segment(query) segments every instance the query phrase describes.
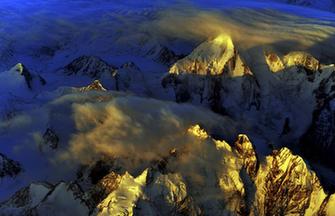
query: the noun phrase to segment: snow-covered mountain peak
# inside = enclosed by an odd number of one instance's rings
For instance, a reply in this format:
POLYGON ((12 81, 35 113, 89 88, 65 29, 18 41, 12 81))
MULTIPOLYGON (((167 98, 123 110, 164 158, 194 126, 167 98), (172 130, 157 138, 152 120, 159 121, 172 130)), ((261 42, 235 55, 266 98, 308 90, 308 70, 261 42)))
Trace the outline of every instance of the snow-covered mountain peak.
POLYGON ((93 91, 91 90, 100 91, 107 91, 103 86, 99 80, 94 80, 92 83, 87 86, 83 87, 82 86, 79 90, 82 92, 93 91))
POLYGON ((100 78, 101 76, 106 74, 109 75, 113 74, 115 67, 114 67, 102 59, 98 57, 94 56, 88 56, 84 55, 86 56, 81 56, 75 59, 65 66, 64 70, 67 75, 77 75, 75 74, 90 76, 88 77, 95 78, 100 78))
POLYGON ((236 48, 233 43, 231 37, 227 35, 221 35, 211 40, 205 41, 193 50, 191 54, 182 59, 178 61, 170 68, 169 73, 172 74, 193 73, 199 75, 220 75, 224 74, 228 76, 241 76, 250 72, 249 68, 246 66, 240 57, 236 48))
POLYGON ((147 168, 141 175, 135 178, 126 172, 121 178, 120 183, 118 188, 107 196, 97 207, 98 211, 97 215, 102 216, 107 215, 105 216, 112 215, 134 215, 134 209, 138 200, 143 194, 143 187, 145 186, 148 173, 147 168))
POLYGON ((25 84, 28 88, 30 90, 36 90, 42 86, 46 85, 46 80, 41 76, 37 74, 32 73, 25 65, 21 63, 17 63, 16 65, 11 68, 8 72, 12 78, 13 80, 10 82, 18 82, 21 80, 22 83, 24 79, 25 84))
MULTIPOLYGON (((14 215, 20 215, 33 212, 39 215, 44 215, 50 205, 55 212, 64 215, 75 214, 112 215, 126 214, 135 215, 201 215, 205 214, 212 215, 239 215, 276 215, 279 211, 284 215, 292 214, 298 212, 307 215, 315 215, 319 213, 330 213, 334 208, 334 195, 325 193, 315 173, 311 171, 302 158, 294 154, 286 148, 278 149, 263 160, 258 160, 251 141, 247 136, 242 134, 238 136, 235 145, 229 145, 226 141, 213 139, 206 130, 196 124, 185 129, 188 133, 195 138, 181 154, 169 159, 161 158, 166 167, 165 171, 157 169, 149 164, 141 174, 130 174, 127 170, 122 174, 117 174, 113 171, 107 172, 101 176, 99 181, 85 186, 78 181, 78 183, 67 183, 63 182, 53 185, 45 183, 34 183, 22 189, 11 198, 0 204, 0 211, 14 215)), ((128 157, 119 157, 119 160, 125 162, 132 159, 128 157)))
POLYGON ((285 68, 289 68, 294 66, 301 67, 313 72, 317 71, 321 68, 319 60, 314 57, 310 54, 306 52, 298 51, 293 51, 295 52, 290 52, 281 58, 276 54, 272 52, 269 52, 265 53, 265 59, 268 65, 270 70, 273 72, 279 72, 285 69, 285 68))
POLYGON ((318 60, 308 53, 299 51, 295 51, 297 52, 291 52, 284 56, 283 60, 285 65, 288 67, 295 66, 300 66, 312 71, 316 71, 319 70, 320 66, 319 60, 318 60))
POLYGON ((17 71, 20 75, 23 75, 26 70, 27 70, 23 64, 21 63, 19 63, 14 66, 13 67, 11 70, 13 71, 17 71))

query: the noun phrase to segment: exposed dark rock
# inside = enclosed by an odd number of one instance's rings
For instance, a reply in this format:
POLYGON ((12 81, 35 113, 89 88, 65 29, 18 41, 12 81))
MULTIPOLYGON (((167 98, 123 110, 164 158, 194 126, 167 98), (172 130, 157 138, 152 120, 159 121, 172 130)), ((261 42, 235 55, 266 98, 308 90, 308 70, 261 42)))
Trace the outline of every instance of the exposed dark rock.
POLYGON ((158 55, 156 59, 159 62, 169 66, 170 65, 174 63, 185 56, 181 55, 178 55, 176 54, 171 50, 164 46, 163 46, 161 50, 160 50, 158 55))
POLYGON ((47 129, 43 135, 43 145, 47 145, 48 146, 52 149, 57 149, 57 148, 59 144, 59 138, 53 129, 49 128, 47 128, 47 129))
POLYGON ((98 181, 88 192, 90 197, 96 205, 100 202, 107 197, 107 195, 111 193, 113 191, 118 188, 119 184, 120 184, 121 176, 115 173, 116 172, 111 172, 98 181))
POLYGON ((89 177, 90 177, 92 184, 97 184, 100 180, 111 172, 113 167, 113 163, 109 161, 108 161, 101 160, 97 161, 90 171, 89 177))
POLYGON ((154 47, 147 52, 147 55, 152 56, 154 56, 153 59, 158 62, 168 66, 172 65, 174 63, 185 56, 181 55, 178 55, 173 51, 167 47, 165 46, 159 46, 159 48, 155 47, 154 47))
POLYGON ((207 91, 208 91, 208 97, 207 95, 209 105, 211 109, 215 112, 222 114, 226 113, 225 112, 224 109, 222 105, 222 99, 223 101, 222 95, 223 87, 222 83, 222 79, 219 77, 210 77, 210 85, 207 91))
POLYGON ((246 135, 239 135, 234 145, 235 149, 240 157, 243 161, 243 165, 245 168, 248 174, 251 178, 255 178, 256 175, 259 167, 259 163, 255 149, 255 148, 246 135))
POLYGON ((105 73, 111 75, 115 72, 114 71, 116 68, 105 61, 98 57, 92 56, 82 56, 75 59, 71 62, 64 68, 67 75, 74 75, 78 74, 82 75, 86 75, 92 78, 100 78, 101 75, 105 73))
POLYGON ((246 105, 247 110, 249 110, 253 107, 255 107, 256 110, 259 110, 261 105, 261 97, 260 92, 261 94, 260 86, 255 76, 247 74, 248 75, 243 76, 242 85, 241 83, 242 93, 242 99, 246 105))
POLYGON ((87 86, 83 87, 80 88, 81 93, 82 92, 93 91, 107 91, 100 82, 99 80, 94 80, 92 83, 87 86))
POLYGON ((333 73, 327 78, 321 81, 319 88, 315 91, 315 95, 317 103, 316 109, 313 113, 312 123, 307 131, 301 139, 300 144, 301 149, 304 154, 309 158, 316 161, 324 164, 330 168, 334 169, 335 163, 333 159, 335 152, 335 106, 334 108, 335 100, 335 74, 333 73))
POLYGON ((17 162, 11 159, 10 159, 3 154, 0 153, 0 178, 7 177, 14 177, 22 171, 21 165, 17 162))

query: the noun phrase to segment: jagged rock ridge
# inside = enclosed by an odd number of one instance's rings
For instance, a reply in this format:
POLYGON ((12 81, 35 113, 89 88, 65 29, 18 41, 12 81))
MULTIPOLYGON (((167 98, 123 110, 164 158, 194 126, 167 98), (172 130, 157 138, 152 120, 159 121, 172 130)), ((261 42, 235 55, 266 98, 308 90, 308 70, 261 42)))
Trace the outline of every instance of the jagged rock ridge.
POLYGON ((143 73, 139 67, 133 62, 127 62, 118 67, 113 66, 100 58, 92 56, 82 56, 75 59, 64 68, 64 73, 68 75, 81 75, 88 76, 94 79, 98 79, 112 90, 121 91, 127 91, 141 95, 149 95, 150 91, 148 87, 143 73))
POLYGON ((157 45, 150 49, 145 55, 152 56, 154 60, 163 64, 169 66, 177 61, 183 57, 182 55, 178 55, 174 52, 165 46, 159 45, 157 45))
POLYGON ((68 75, 74 75, 78 74, 82 75, 86 75, 92 78, 99 78, 104 74, 108 74, 112 75, 114 73, 115 67, 98 57, 92 56, 82 56, 75 59, 67 65, 65 67, 65 73, 68 75))
POLYGON ((87 86, 83 87, 82 87, 78 90, 82 92, 93 91, 107 91, 103 86, 99 80, 94 80, 92 83, 87 86))
MULTIPOLYGON (((287 148, 276 150, 263 161, 259 160, 253 145, 246 135, 239 135, 236 141, 232 146, 222 140, 215 140, 204 130, 195 124, 188 131, 188 136, 201 146, 202 151, 177 149, 172 150, 165 166, 164 171, 156 168, 155 164, 136 177, 127 172, 120 174, 111 171, 87 189, 83 190, 79 183, 61 183, 54 185, 43 183, 34 183, 18 192, 10 199, 0 205, 0 212, 15 215, 29 214, 43 215, 50 204, 57 214, 77 214, 86 215, 90 213, 94 215, 117 215, 121 214, 136 215, 254 215, 330 215, 334 209, 334 195, 327 195, 322 188, 319 181, 314 172, 310 170, 302 158, 295 155, 287 148), (198 168, 198 174, 186 170, 190 162, 198 168), (193 153, 195 157, 192 162, 187 160, 193 157, 193 153), (197 179, 200 175, 203 179, 197 179)), ((116 160, 126 160, 120 158, 116 160)))
POLYGON ((291 52, 286 55, 281 59, 279 56, 272 52, 266 52, 265 55, 266 61, 269 67, 272 72, 278 72, 290 67, 295 66, 299 66, 304 68, 312 72, 315 72, 319 70, 321 66, 319 61, 311 55, 305 52, 291 52))

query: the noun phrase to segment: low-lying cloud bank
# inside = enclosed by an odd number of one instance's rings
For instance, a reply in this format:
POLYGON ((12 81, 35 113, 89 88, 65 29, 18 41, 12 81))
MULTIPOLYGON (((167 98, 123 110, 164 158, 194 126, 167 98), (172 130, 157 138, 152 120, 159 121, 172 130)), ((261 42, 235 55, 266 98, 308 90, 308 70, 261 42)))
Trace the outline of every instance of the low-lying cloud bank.
POLYGON ((234 140, 238 133, 242 132, 242 128, 228 118, 220 116, 206 109, 188 105, 137 97, 115 92, 104 92, 72 93, 70 89, 65 95, 56 98, 42 107, 17 115, 0 125, 1 136, 0 141, 11 145, 3 147, 9 155, 24 165, 24 177, 27 182, 42 180, 56 181, 69 179, 76 172, 81 165, 88 165, 98 160, 108 158, 124 158, 124 168, 130 171, 147 165, 155 160, 159 160, 168 155, 171 150, 175 148, 187 151, 204 148, 197 148, 194 139, 187 134, 187 130, 191 125, 200 124, 210 132, 228 140, 234 140), (42 139, 47 128, 52 129, 59 138, 58 148, 50 149, 49 145, 42 139))
MULTIPOLYGON (((60 106, 71 106, 71 117, 67 121, 74 121, 68 125, 74 125, 74 132, 69 137, 68 143, 65 142, 61 152, 57 160, 66 161, 77 163, 88 164, 103 157, 120 158, 128 158, 130 163, 130 169, 142 161, 149 162, 153 160, 158 160, 167 155, 173 148, 184 149, 191 149, 194 140, 186 134, 187 128, 194 124, 201 124, 210 131, 222 134, 223 137, 230 138, 234 138, 238 130, 236 124, 229 119, 217 115, 207 110, 189 105, 182 105, 174 103, 129 96, 112 97, 110 101, 103 101, 99 103, 83 102, 80 103, 73 101, 73 95, 70 97, 66 96, 57 100, 55 105, 57 110, 61 110, 60 106)), ((51 122, 57 133, 57 128, 63 125, 55 125, 51 122)), ((91 95, 87 98, 93 98, 98 96, 91 95)), ((70 128, 66 131, 72 131, 70 128)))

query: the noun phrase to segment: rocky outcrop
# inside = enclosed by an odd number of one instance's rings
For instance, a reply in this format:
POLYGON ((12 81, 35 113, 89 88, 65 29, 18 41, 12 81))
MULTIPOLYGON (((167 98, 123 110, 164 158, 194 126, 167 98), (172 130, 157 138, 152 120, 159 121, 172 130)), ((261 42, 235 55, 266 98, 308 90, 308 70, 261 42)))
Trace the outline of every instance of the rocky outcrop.
MULTIPOLYGON (((286 148, 276 150, 263 161, 259 161, 253 146, 246 135, 239 135, 233 148, 224 141, 215 140, 197 125, 188 130, 189 134, 196 137, 204 145, 213 145, 218 153, 222 155, 219 167, 215 168, 207 167, 206 175, 202 175, 201 169, 205 168, 207 162, 201 162, 193 161, 204 179, 199 182, 194 180, 195 176, 189 179, 186 173, 175 170, 174 174, 161 174, 154 172, 147 178, 147 182, 139 193, 143 193, 136 203, 135 212, 141 215, 159 211, 164 215, 182 215, 182 208, 189 215, 216 215, 220 214, 227 215, 286 215, 290 214, 305 215, 316 215, 334 207, 334 203, 330 202, 330 196, 324 192, 317 177, 308 167, 301 157, 295 155, 286 148), (216 186, 211 185, 212 177, 220 184, 216 186), (205 193, 210 191, 211 195, 206 197, 205 193), (224 207, 220 209, 220 201, 224 207), (214 190, 218 193, 216 198, 214 190)), ((188 153, 184 151, 182 155, 177 156, 176 160, 184 160, 188 153)), ((146 170, 141 176, 148 175, 146 170)), ((211 160, 205 157, 201 159, 211 160)), ((330 215, 329 211, 324 215, 330 215)))
POLYGON ((94 80, 92 83, 87 86, 82 87, 78 90, 81 92, 96 91, 107 91, 100 82, 99 80, 94 80))
POLYGON ((42 137, 42 147, 45 146, 47 146, 51 148, 52 149, 57 149, 57 148, 59 144, 59 138, 55 132, 52 128, 47 128, 42 137))
MULTIPOLYGON (((142 206, 151 206, 152 210, 163 215, 199 215, 201 212, 200 208, 198 207, 188 192, 188 187, 185 181, 182 176, 178 173, 174 173, 162 174, 158 172, 152 172, 149 181, 147 181, 147 187, 145 188, 145 192, 148 199, 144 199, 140 200, 139 205, 142 206)), ((143 210, 138 210, 134 211, 139 215, 149 212, 147 208, 143 210)))
POLYGON ((296 214, 309 215, 317 215, 321 207, 327 196, 323 190, 317 177, 314 172, 310 171, 308 167, 301 157, 292 154, 291 150, 284 148, 278 151, 276 149, 271 156, 266 157, 265 163, 261 164, 255 181, 256 191, 255 199, 253 209, 254 212, 260 215, 292 215, 296 214))
POLYGON ((88 76, 92 78, 100 78, 103 74, 111 75, 114 73, 116 68, 105 61, 98 57, 92 56, 82 56, 75 59, 63 68, 66 75, 83 75, 88 76))
POLYGON ((282 60, 276 53, 272 52, 266 52, 265 54, 265 58, 266 62, 269 67, 269 68, 272 72, 276 72, 281 71, 285 68, 285 66, 282 60))
POLYGON ((290 52, 290 53, 284 56, 283 60, 284 64, 288 67, 295 66, 299 66, 303 67, 308 70, 313 71, 318 71, 320 68, 320 63, 318 60, 308 53, 304 52, 290 52))
MULTIPOLYGON (((215 140, 197 124, 188 129, 187 136, 193 144, 185 148, 171 150, 169 158, 165 160, 165 167, 164 171, 155 166, 149 167, 136 176, 128 172, 118 173, 112 165, 98 163, 88 169, 97 178, 89 184, 77 183, 60 183, 56 185, 41 183, 34 183, 18 192, 10 199, 0 205, 0 213, 19 215, 25 214, 44 215, 47 209, 58 214, 107 215, 229 215, 331 215, 335 207, 334 195, 325 193, 316 175, 309 167, 302 158, 294 154, 287 148, 276 150, 270 155, 261 160, 257 155, 253 145, 247 136, 242 134, 238 136, 236 141, 232 146, 223 140, 215 140)), ((129 160, 129 158, 115 158, 115 160, 129 160)), ((82 178, 88 178, 92 175, 83 175, 82 178)))
POLYGON ((146 55, 152 57, 154 61, 158 62, 165 65, 170 66, 174 63, 176 62, 184 56, 178 55, 173 51, 167 47, 166 46, 158 45, 157 46, 153 46, 149 51, 147 51, 146 55))
POLYGON ((304 52, 300 52, 296 51, 297 52, 291 52, 286 55, 282 58, 281 58, 276 54, 272 52, 266 52, 265 54, 265 58, 270 70, 273 72, 278 72, 283 70, 286 68, 293 67, 293 66, 305 68, 303 69, 307 70, 305 71, 310 73, 318 71, 321 68, 320 63, 318 60, 308 53, 304 52))
POLYGON ((259 167, 258 166, 259 161, 258 161, 254 146, 246 135, 240 134, 242 135, 239 135, 235 143, 234 147, 239 156, 243 161, 243 166, 246 170, 248 174, 253 179, 256 175, 259 167))
POLYGON ((173 52, 173 51, 168 48, 163 46, 159 52, 159 53, 155 60, 159 62, 169 66, 177 61, 183 57, 182 55, 178 55, 173 52))
POLYGON ((17 162, 11 159, 10 159, 4 155, 5 154, 0 153, 0 179, 4 177, 14 177, 19 174, 22 170, 21 165, 17 162))
POLYGON ((90 78, 99 79, 99 82, 97 80, 92 82, 93 83, 84 88, 81 88, 81 91, 96 90, 106 90, 100 82, 101 81, 111 90, 131 92, 140 95, 150 95, 150 91, 148 87, 143 73, 139 67, 133 62, 127 62, 118 67, 113 66, 101 59, 97 57, 91 56, 81 56, 73 61, 64 68, 64 73, 68 75, 73 75, 77 74, 80 75, 89 76, 90 78))
POLYGON ((96 204, 100 203, 103 199, 105 199, 108 195, 119 187, 121 180, 121 176, 118 174, 114 172, 110 172, 110 173, 106 175, 96 184, 88 191, 89 197, 89 199, 95 203, 96 204))
MULTIPOLYGON (((263 162, 259 161, 256 154, 253 146, 246 135, 239 135, 237 140, 233 148, 221 141, 217 141, 213 140, 220 149, 224 149, 225 153, 225 161, 230 161, 230 166, 225 172, 229 173, 229 176, 224 176, 221 188, 223 191, 224 195, 235 199, 228 199, 226 206, 230 206, 236 210, 234 215, 317 215, 321 212, 324 212, 325 205, 330 209, 334 207, 334 203, 329 201, 330 196, 325 193, 315 173, 311 171, 302 158, 292 153, 289 149, 285 148, 273 151, 272 155, 267 156, 263 162), (234 177, 235 172, 241 173, 242 169, 246 171, 247 175, 238 175, 234 177), (235 196, 229 195, 231 190, 238 192, 235 196)), ((196 127, 192 131, 197 136, 203 140, 210 139, 210 137, 196 127)))

